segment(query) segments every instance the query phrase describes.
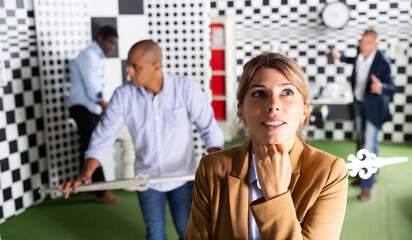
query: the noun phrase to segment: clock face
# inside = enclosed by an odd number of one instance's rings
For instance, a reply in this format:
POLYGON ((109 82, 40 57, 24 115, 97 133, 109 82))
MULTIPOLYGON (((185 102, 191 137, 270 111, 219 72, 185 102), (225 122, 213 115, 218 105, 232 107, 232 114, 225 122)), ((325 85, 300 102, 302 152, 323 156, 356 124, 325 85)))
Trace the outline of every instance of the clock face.
POLYGON ((333 2, 328 4, 324 7, 324 8, 321 14, 323 22, 326 26, 334 29, 338 29, 344 27, 349 20, 350 18, 350 10, 348 6, 345 3, 341 2, 333 2))

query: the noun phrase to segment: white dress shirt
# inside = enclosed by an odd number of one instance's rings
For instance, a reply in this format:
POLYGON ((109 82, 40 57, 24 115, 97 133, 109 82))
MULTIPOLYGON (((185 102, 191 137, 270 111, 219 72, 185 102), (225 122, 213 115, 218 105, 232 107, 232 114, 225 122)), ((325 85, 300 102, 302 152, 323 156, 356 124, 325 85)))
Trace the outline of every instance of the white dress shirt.
MULTIPOLYGON (((252 149, 249 164, 248 176, 249 188, 249 203, 253 202, 253 201, 262 197, 263 197, 263 193, 257 177, 257 175, 255 163, 255 157, 254 152, 252 147, 252 149)), ((250 207, 249 206, 248 215, 248 232, 249 240, 258 240, 262 239, 258 228, 254 218, 251 211, 250 207)))
POLYGON ((361 53, 359 54, 356 60, 356 78, 355 89, 354 93, 356 100, 362 102, 364 98, 365 90, 367 84, 368 76, 374 57, 375 59, 376 52, 376 48, 365 60, 361 53))
MULTIPOLYGON (((134 141, 135 158, 135 172, 145 172, 151 178, 180 176, 194 174, 198 164, 194 156, 194 148, 190 118, 194 120, 197 130, 204 141, 206 149, 213 147, 223 148, 224 141, 223 134, 215 119, 211 105, 197 83, 185 77, 171 74, 163 73, 163 85, 161 91, 155 95, 149 94, 143 87, 137 88, 130 82, 124 84, 117 89, 109 103, 103 120, 99 122, 92 135, 89 147, 85 154, 85 158, 96 158, 104 165, 107 150, 112 146, 118 135, 125 121, 134 141)), ((172 182, 168 183, 150 184, 149 188, 157 191, 166 192, 182 186, 186 182, 172 182)))

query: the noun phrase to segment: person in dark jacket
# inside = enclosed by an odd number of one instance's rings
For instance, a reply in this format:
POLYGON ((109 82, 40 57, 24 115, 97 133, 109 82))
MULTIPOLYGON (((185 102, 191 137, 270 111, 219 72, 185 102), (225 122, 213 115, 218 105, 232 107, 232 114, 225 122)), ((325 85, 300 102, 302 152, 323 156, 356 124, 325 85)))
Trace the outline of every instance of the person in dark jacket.
MULTIPOLYGON (((392 74, 391 75, 390 61, 385 55, 383 51, 378 50, 379 41, 377 32, 374 30, 366 30, 362 35, 356 57, 346 57, 338 51, 334 49, 330 51, 333 55, 335 60, 352 64, 354 65, 352 74, 350 78, 354 99, 354 106, 357 134, 358 150, 364 148, 377 155, 378 157, 379 131, 385 121, 390 121, 392 117, 389 109, 390 97, 396 92, 396 88, 392 74)), ((360 179, 360 185, 362 189, 359 199, 362 201, 369 201, 371 197, 371 190, 375 181, 376 174, 374 174, 367 180, 360 179)))

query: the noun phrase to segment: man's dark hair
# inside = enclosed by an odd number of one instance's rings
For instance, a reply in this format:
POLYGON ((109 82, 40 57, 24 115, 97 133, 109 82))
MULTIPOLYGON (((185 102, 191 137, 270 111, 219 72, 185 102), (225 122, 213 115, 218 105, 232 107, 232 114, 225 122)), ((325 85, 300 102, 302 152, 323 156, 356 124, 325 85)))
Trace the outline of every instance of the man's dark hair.
POLYGON ((117 30, 112 27, 107 25, 99 29, 99 30, 96 35, 96 39, 97 37, 97 36, 101 35, 104 39, 108 37, 112 37, 111 36, 118 38, 117 30))

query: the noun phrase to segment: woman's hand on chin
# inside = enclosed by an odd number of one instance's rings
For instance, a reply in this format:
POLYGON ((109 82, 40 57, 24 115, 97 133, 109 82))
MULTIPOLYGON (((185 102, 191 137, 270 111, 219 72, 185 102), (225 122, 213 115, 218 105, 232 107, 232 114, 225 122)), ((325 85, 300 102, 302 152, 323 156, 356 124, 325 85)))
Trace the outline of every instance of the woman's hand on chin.
POLYGON ((290 183, 291 179, 291 165, 288 151, 284 145, 285 144, 280 144, 276 145, 272 144, 264 144, 259 146, 256 152, 255 159, 256 169, 258 177, 259 183, 260 184, 266 201, 282 194, 288 191, 288 187, 290 183))

